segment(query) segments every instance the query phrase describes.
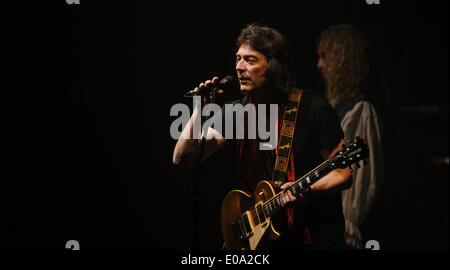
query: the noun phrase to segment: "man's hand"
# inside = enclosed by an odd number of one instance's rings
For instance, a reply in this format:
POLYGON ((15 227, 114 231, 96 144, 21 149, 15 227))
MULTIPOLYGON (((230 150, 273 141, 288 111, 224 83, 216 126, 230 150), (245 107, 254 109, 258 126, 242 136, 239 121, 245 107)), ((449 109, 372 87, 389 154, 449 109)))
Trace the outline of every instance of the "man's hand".
MULTIPOLYGON (((285 190, 288 188, 295 183, 293 182, 288 182, 281 186, 282 191, 280 195, 281 201, 283 208, 287 204, 291 202, 293 202, 297 200, 298 199, 294 196, 292 194, 289 190, 285 190)), ((301 194, 300 197, 302 196, 301 194)))
MULTIPOLYGON (((208 87, 212 85, 213 83, 217 83, 219 81, 219 77, 215 77, 211 80, 208 80, 204 82, 199 84, 199 89, 203 88, 204 87, 208 87)), ((212 93, 211 93, 208 95, 203 96, 203 104, 206 104, 211 102, 212 98, 212 93)), ((218 88, 217 94, 222 94, 223 92, 223 90, 219 89, 218 88)))

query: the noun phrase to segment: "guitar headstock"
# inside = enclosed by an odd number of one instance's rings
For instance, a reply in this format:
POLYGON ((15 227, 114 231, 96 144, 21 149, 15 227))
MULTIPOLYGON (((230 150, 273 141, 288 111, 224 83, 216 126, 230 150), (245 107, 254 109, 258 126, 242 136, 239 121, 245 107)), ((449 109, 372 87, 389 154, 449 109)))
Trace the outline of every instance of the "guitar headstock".
POLYGON ((348 141, 347 144, 342 145, 342 149, 330 160, 332 168, 345 168, 355 163, 359 166, 358 162, 366 159, 369 154, 369 150, 367 146, 364 142, 360 137, 356 137, 356 139, 352 141, 348 141))

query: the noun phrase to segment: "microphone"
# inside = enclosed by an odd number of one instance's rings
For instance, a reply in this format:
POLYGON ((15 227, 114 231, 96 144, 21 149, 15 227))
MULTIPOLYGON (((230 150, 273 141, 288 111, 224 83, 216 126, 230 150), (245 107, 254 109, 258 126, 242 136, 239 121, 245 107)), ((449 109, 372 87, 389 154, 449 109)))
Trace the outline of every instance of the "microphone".
POLYGON ((220 88, 227 88, 231 86, 237 85, 237 81, 238 82, 236 77, 231 75, 228 75, 218 82, 216 82, 208 86, 204 87, 201 88, 197 87, 194 89, 187 92, 184 96, 186 97, 197 95, 202 95, 207 94, 207 93, 216 91, 220 88))

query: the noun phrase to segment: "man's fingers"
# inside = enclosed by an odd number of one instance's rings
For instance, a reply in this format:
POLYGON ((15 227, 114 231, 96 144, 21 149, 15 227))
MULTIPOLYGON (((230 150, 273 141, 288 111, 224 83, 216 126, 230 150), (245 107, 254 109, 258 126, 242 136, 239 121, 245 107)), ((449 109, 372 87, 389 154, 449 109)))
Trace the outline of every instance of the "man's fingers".
POLYGON ((199 84, 199 88, 200 88, 213 84, 211 83, 216 83, 219 79, 219 77, 213 77, 213 79, 209 80, 206 81, 199 84))
POLYGON ((292 202, 296 200, 296 197, 292 195, 293 194, 289 191, 287 191, 287 195, 290 201, 292 202))
POLYGON ((283 207, 284 207, 287 202, 286 203, 286 198, 283 190, 280 197, 281 199, 281 203, 283 207))
POLYGON ((283 190, 280 197, 281 199, 282 206, 285 206, 287 203, 296 201, 296 197, 292 195, 293 194, 289 191, 283 190))
POLYGON ((284 184, 281 186, 281 190, 282 188, 283 190, 289 187, 294 183, 292 182, 288 182, 284 184))
MULTIPOLYGON (((209 80, 206 81, 199 84, 198 88, 202 88, 211 86, 212 84, 217 82, 219 81, 219 77, 213 77, 213 79, 209 80)), ((208 102, 206 101, 212 97, 206 97, 206 94, 203 98, 203 102, 208 102)), ((222 94, 223 92, 223 90, 219 89, 218 92, 218 94, 222 94)))

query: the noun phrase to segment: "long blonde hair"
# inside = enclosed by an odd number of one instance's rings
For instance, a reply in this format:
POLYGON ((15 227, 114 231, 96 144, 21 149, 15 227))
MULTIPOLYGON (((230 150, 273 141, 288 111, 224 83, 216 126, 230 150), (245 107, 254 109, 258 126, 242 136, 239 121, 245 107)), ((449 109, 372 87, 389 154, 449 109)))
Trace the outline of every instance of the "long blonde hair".
POLYGON ((327 83, 326 95, 331 104, 334 106, 339 103, 347 101, 359 95, 365 89, 369 87, 369 74, 371 71, 371 53, 369 42, 367 38, 358 28, 345 24, 338 24, 330 27, 326 30, 322 32, 318 40, 318 50, 319 56, 323 58, 325 62, 324 76, 327 83))

